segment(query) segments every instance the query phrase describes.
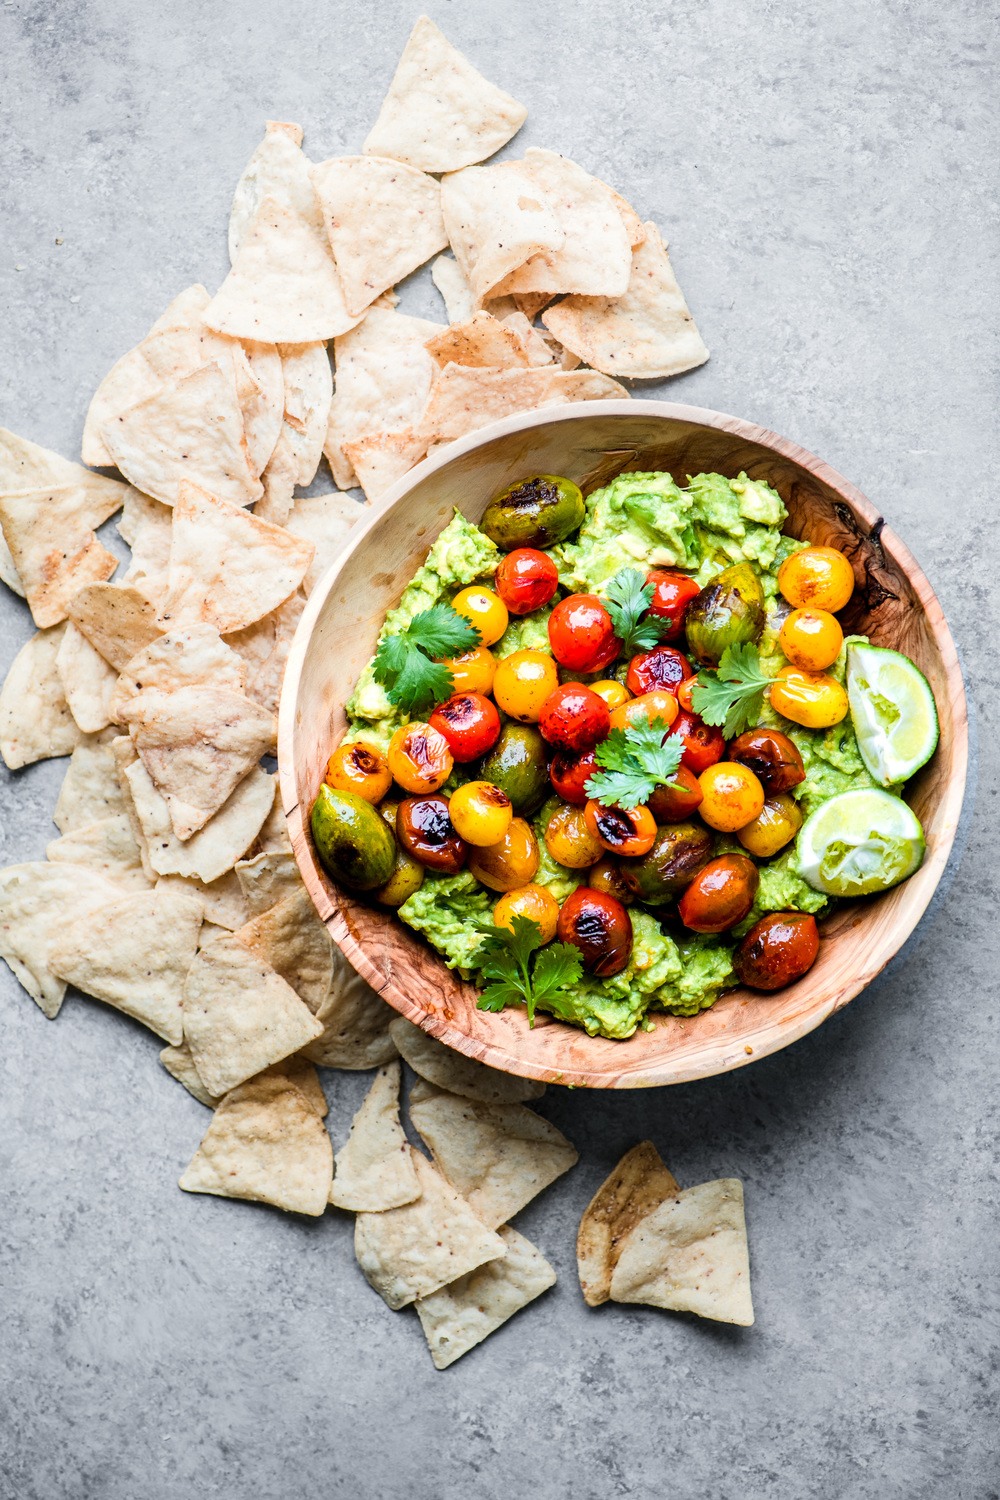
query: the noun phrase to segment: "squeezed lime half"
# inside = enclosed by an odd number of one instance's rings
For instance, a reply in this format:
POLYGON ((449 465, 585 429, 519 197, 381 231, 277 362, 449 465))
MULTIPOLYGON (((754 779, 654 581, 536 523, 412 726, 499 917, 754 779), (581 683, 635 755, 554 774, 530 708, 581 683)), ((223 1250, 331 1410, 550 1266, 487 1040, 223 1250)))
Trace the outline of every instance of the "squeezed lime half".
POLYGON ((834 796, 815 810, 801 827, 795 846, 800 875, 813 888, 832 896, 847 898, 878 893, 891 888, 914 873, 924 860, 925 843, 921 822, 902 799, 879 789, 856 789, 834 796))
POLYGON ((891 650, 853 643, 848 646, 846 681, 851 716, 862 759, 874 780, 884 787, 901 785, 929 760, 937 747, 939 736, 938 717, 933 693, 923 673, 907 657, 891 650))

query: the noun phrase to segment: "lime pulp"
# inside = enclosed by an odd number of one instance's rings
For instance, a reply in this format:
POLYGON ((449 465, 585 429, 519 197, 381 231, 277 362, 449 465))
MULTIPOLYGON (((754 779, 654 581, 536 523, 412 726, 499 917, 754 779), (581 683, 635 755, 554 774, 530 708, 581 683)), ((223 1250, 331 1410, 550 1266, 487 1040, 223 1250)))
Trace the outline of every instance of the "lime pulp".
POLYGON ((934 697, 926 678, 913 662, 897 652, 860 643, 850 643, 847 656, 846 684, 852 721, 862 759, 872 778, 882 787, 897 786, 911 777, 934 754, 940 734, 934 697))
POLYGON ((815 889, 832 896, 847 898, 873 894, 889 889, 914 873, 924 860, 925 844, 922 827, 916 816, 901 798, 879 789, 856 789, 834 796, 815 810, 801 827, 795 848, 801 877, 815 889))

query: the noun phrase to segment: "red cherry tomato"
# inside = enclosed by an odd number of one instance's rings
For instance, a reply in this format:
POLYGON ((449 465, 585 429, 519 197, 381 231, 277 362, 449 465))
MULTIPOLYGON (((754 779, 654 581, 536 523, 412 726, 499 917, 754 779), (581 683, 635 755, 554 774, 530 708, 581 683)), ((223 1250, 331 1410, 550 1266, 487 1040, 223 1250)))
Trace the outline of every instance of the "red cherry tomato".
POLYGON ((627 911, 620 901, 605 892, 582 887, 572 893, 563 904, 558 920, 557 933, 560 941, 572 943, 581 951, 584 969, 600 978, 612 976, 626 967, 631 953, 633 938, 632 922, 627 911))
POLYGON ((692 695, 697 682, 697 676, 688 677, 678 685, 676 697, 680 708, 690 713, 695 713, 692 695))
POLYGON ((647 574, 646 583, 653 585, 653 594, 648 613, 670 620, 670 625, 664 639, 673 641, 683 634, 686 609, 700 591, 699 586, 691 576, 671 570, 652 570, 647 574))
POLYGON ((490 751, 498 740, 501 730, 499 714, 493 703, 480 693, 469 692, 454 695, 434 711, 429 722, 446 740, 456 762, 467 763, 490 751))
POLYGON ((550 615, 548 629, 552 654, 561 665, 573 671, 588 672, 601 670, 618 656, 619 646, 610 615, 596 595, 574 593, 557 604, 550 615))
POLYGON ((711 765, 721 760, 725 752, 725 740, 720 728, 706 725, 697 715, 681 711, 668 732, 672 735, 681 735, 684 741, 682 763, 698 776, 711 765))
POLYGON ((693 669, 685 656, 671 646, 662 645, 632 658, 627 672, 626 687, 636 696, 655 690, 665 690, 675 694, 681 682, 694 675, 693 669))
POLYGON ((605 700, 588 687, 575 683, 567 683, 559 686, 549 695, 542 707, 539 723, 540 732, 545 740, 561 749, 578 752, 590 749, 607 736, 610 728, 610 711, 605 700))
POLYGON ((546 554, 533 548, 517 548, 504 557, 495 574, 496 589, 510 614, 525 615, 547 604, 556 591, 558 584, 558 571, 554 561, 546 554))
POLYGON ((550 780, 555 791, 563 800, 574 805, 583 806, 587 801, 586 783, 596 771, 595 755, 592 749, 578 755, 561 750, 556 753, 549 768, 550 780))

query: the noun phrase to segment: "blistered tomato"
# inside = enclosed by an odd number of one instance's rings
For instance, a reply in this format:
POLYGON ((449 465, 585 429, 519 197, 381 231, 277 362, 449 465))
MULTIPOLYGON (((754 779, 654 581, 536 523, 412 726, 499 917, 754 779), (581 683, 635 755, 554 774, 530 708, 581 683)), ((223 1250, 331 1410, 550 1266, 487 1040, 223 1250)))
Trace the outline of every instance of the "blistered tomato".
POLYGON ((554 790, 566 802, 582 806, 587 800, 586 783, 596 772, 595 756, 591 749, 578 755, 558 750, 549 767, 549 776, 554 790))
POLYGON ((725 752, 725 740, 720 728, 707 725, 696 715, 681 711, 674 722, 669 733, 682 737, 684 744, 682 759, 684 764, 697 775, 701 774, 706 768, 720 760, 725 752))
POLYGON ((543 943, 548 943, 555 937, 559 913, 558 903, 549 890, 536 884, 530 884, 504 894, 494 907, 493 920, 495 925, 513 931, 513 920, 517 915, 533 922, 539 927, 543 943))
POLYGON ((450 817, 458 834, 466 843, 479 847, 495 845, 502 840, 512 820, 513 812, 512 805, 506 794, 493 784, 486 781, 470 781, 456 789, 449 801, 450 817))
POLYGON ((778 586, 785 599, 795 608, 819 609, 834 612, 844 608, 850 599, 854 588, 854 573, 850 563, 844 554, 833 548, 816 546, 806 548, 793 554, 782 563, 778 573, 778 586))
POLYGON ((400 803, 396 818, 396 835, 404 850, 421 864, 440 873, 456 874, 463 868, 468 851, 451 821, 447 799, 435 796, 409 798, 400 803))
POLYGON ((807 972, 817 957, 819 949, 819 934, 813 915, 796 912, 776 912, 762 917, 744 937, 734 955, 734 968, 741 983, 755 989, 772 991, 795 981, 807 972))
POLYGON ((657 830, 656 822, 648 807, 641 805, 629 810, 616 807, 606 807, 593 798, 585 806, 585 821, 605 851, 624 857, 637 858, 649 852, 656 840, 657 830))
POLYGON ((804 819, 800 807, 789 794, 783 792, 767 798, 760 814, 751 822, 738 831, 737 838, 750 854, 761 859, 770 858, 794 838, 804 819))
POLYGON ((501 728, 499 715, 493 703, 480 693, 463 693, 454 695, 436 709, 429 719, 430 725, 442 734, 447 741, 456 762, 464 764, 489 752, 497 742, 501 728))
POLYGON ((642 721, 652 724, 660 720, 667 728, 674 723, 678 713, 677 701, 673 694, 665 690, 654 690, 637 697, 628 699, 612 711, 610 718, 611 728, 627 729, 629 725, 642 721))
POLYGON ((522 722, 537 722, 544 703, 558 685, 558 674, 555 662, 547 652, 529 649, 523 649, 505 657, 498 665, 493 684, 494 698, 500 709, 509 716, 522 722))
POLYGON ((598 694, 607 704, 610 711, 614 710, 628 701, 630 695, 623 683, 612 679, 606 679, 590 684, 591 690, 598 694))
POLYGON ((676 696, 679 707, 689 713, 694 713, 693 692, 698 680, 696 675, 682 681, 678 686, 676 696))
POLYGON ((801 754, 790 738, 778 730, 760 726, 740 735, 730 743, 729 758, 747 765, 752 769, 764 788, 767 797, 789 790, 804 781, 806 774, 801 754))
POLYGON ((510 823, 502 840, 494 845, 486 847, 472 847, 467 867, 482 884, 497 892, 508 892, 531 883, 538 869, 539 853, 536 838, 531 828, 523 819, 514 817, 510 823))
POLYGON ((658 824, 666 824, 680 822, 690 818, 702 803, 703 795, 699 780, 689 768, 681 764, 669 784, 656 787, 648 802, 649 809, 658 824))
POLYGON ((454 693, 476 692, 484 695, 490 693, 497 666, 497 660, 485 646, 479 646, 456 657, 444 659, 444 664, 452 673, 454 693))
POLYGON ((626 967, 632 950, 633 934, 631 920, 624 906, 614 896, 582 886, 568 897, 561 908, 557 930, 560 941, 571 943, 581 951, 584 969, 600 978, 613 976, 626 967))
POLYGON ((596 863, 604 851, 601 843, 587 822, 584 811, 580 806, 564 805, 556 809, 550 819, 545 831, 545 842, 551 856, 558 863, 570 869, 584 869, 596 863))
POLYGON ((565 750, 579 752, 590 749, 606 736, 610 727, 610 712, 605 701, 588 687, 575 683, 566 683, 557 687, 543 704, 539 719, 539 730, 547 742, 565 750))
POLYGON ((726 854, 709 861, 684 891, 678 903, 678 912, 683 923, 692 930, 702 933, 716 933, 726 930, 742 920, 750 911, 759 883, 759 874, 756 866, 747 856, 740 854, 726 854))
POLYGON ((587 884, 591 889, 613 896, 624 905, 631 905, 636 898, 623 879, 621 867, 616 859, 606 854, 598 863, 589 870, 587 877, 587 884))
POLYGON ((640 695, 658 689, 666 690, 675 694, 680 683, 695 674, 686 656, 671 646, 661 645, 632 658, 627 672, 626 685, 633 694, 640 695))
POLYGON ((806 728, 819 729, 831 727, 845 719, 849 706, 846 691, 836 679, 828 675, 806 672, 794 667, 783 667, 772 682, 769 691, 771 706, 781 715, 806 728))
POLYGON ((336 789, 354 792, 368 802, 377 803, 387 794, 392 782, 392 777, 385 759, 378 750, 360 741, 356 741, 339 747, 330 758, 324 779, 327 784, 336 789))
POLYGON ((507 554, 496 571, 495 580, 497 592, 510 613, 518 616, 525 615, 546 605, 554 595, 558 586, 558 573, 555 563, 547 554, 532 548, 519 548, 507 554))
POLYGON ((479 585, 474 585, 461 590, 452 601, 453 609, 473 624, 480 631, 480 644, 488 647, 496 643, 506 630, 509 620, 508 611, 502 600, 494 591, 479 585))
POLYGON ((811 672, 822 672, 836 661, 843 644, 843 635, 841 627, 833 614, 819 609, 795 609, 787 616, 780 630, 778 642, 781 650, 792 665, 811 672))
POLYGON ((413 721, 397 729, 391 740, 388 752, 388 765, 394 779, 404 790, 416 794, 432 793, 443 785, 451 773, 454 762, 447 740, 438 730, 420 721, 413 721))
POLYGON ((597 672, 617 657, 619 647, 610 614, 595 594, 573 594, 556 605, 549 618, 548 629, 552 652, 558 662, 570 670, 581 672, 597 672))
POLYGON ((688 575, 671 570, 652 570, 647 574, 646 583, 653 586, 653 593, 648 612, 670 622, 664 640, 678 639, 683 634, 685 610, 700 591, 699 585, 688 575))
POLYGON ((735 832, 758 818, 764 807, 765 800, 763 788, 753 771, 743 764, 735 761, 718 761, 700 774, 699 781, 703 796, 699 811, 702 818, 710 827, 722 832, 735 832))

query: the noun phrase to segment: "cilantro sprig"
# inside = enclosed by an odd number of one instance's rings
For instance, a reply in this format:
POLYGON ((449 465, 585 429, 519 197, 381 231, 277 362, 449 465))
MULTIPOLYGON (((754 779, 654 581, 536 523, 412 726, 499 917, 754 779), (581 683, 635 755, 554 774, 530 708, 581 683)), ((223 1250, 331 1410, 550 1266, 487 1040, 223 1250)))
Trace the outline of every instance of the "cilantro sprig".
POLYGON ((595 750, 595 762, 603 769, 588 778, 585 789, 588 795, 605 805, 630 810, 647 801, 659 785, 675 785, 674 778, 680 765, 684 746, 680 736, 664 739, 669 727, 661 717, 650 722, 647 714, 623 730, 615 728, 595 750))
POLYGON ((439 603, 416 615, 405 630, 388 636, 378 647, 373 664, 374 679, 385 688, 389 700, 407 714, 421 714, 447 698, 453 690, 454 678, 448 667, 437 658, 456 656, 480 644, 480 631, 449 604, 439 603))
POLYGON ((636 569, 622 568, 612 577, 605 588, 605 603, 612 620, 615 635, 622 643, 622 655, 630 655, 651 649, 668 633, 672 624, 670 619, 648 613, 654 591, 653 585, 645 583, 643 574, 636 569))
POLYGON ((555 943, 544 946, 541 929, 537 923, 522 916, 514 916, 511 929, 492 926, 485 939, 477 959, 484 978, 490 981, 479 998, 478 1008, 493 1012, 501 1011, 511 1004, 525 1004, 529 1026, 533 1026, 537 1004, 543 1001, 550 1001, 582 976, 582 958, 578 949, 571 944, 555 943))
POLYGON ((729 739, 754 726, 759 720, 765 692, 772 680, 760 671, 758 648, 749 642, 726 647, 716 670, 700 670, 691 695, 693 708, 707 724, 722 727, 725 737, 729 739))

